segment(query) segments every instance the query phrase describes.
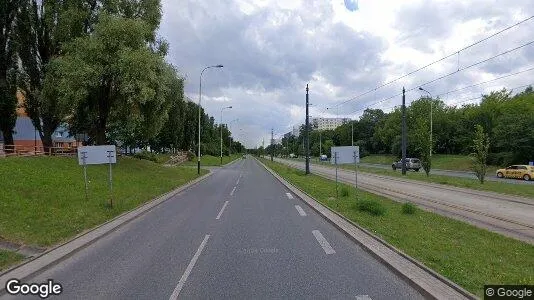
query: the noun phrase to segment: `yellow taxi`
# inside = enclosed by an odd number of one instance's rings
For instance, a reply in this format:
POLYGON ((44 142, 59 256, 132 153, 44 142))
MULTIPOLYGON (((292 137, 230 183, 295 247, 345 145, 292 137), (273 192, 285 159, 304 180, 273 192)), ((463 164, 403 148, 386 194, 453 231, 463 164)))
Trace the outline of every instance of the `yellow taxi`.
POLYGON ((496 172, 497 177, 502 178, 514 178, 523 179, 527 181, 533 179, 534 177, 534 166, 524 165, 512 165, 504 169, 498 169, 496 172))

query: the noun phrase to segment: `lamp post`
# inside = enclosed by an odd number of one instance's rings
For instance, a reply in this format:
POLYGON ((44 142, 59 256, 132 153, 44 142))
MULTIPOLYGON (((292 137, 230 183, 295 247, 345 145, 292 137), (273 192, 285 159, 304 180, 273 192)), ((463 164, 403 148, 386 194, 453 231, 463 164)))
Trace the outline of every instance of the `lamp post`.
POLYGON ((429 96, 430 98, 430 145, 429 156, 432 157, 432 141, 433 123, 433 110, 432 97, 431 93, 421 87, 419 87, 419 90, 426 92, 429 96))
POLYGON ((222 158, 223 154, 222 145, 223 145, 222 138, 222 130, 223 126, 222 122, 223 110, 226 109, 231 109, 232 107, 233 106, 229 106, 221 108, 220 131, 220 165, 222 165, 222 158))
POLYGON ((211 66, 206 67, 201 71, 199 83, 199 102, 198 107, 199 105, 198 114, 198 143, 197 164, 197 174, 200 174, 200 159, 201 155, 200 150, 200 145, 201 139, 200 141, 201 115, 201 105, 202 85, 202 76, 204 71, 210 68, 221 68, 224 66, 222 65, 215 65, 211 66))

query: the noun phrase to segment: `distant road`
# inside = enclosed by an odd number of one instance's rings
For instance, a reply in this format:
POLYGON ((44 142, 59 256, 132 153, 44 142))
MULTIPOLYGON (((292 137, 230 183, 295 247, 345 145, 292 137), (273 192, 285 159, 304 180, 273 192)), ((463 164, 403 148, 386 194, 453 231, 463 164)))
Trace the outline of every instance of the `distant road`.
MULTIPOLYGON (((477 177, 471 172, 463 171, 451 170, 431 169, 430 174, 447 176, 464 178, 477 179, 477 177)), ((504 179, 499 178, 493 173, 488 173, 485 180, 492 181, 503 182, 517 184, 529 184, 534 185, 534 180, 528 181, 517 179, 504 179)), ((364 163, 360 163, 361 166, 377 168, 383 169, 392 170, 391 165, 378 164, 364 163)), ((396 171, 401 172, 401 170, 399 169, 396 171)), ((421 168, 420 172, 424 172, 421 168)))
POLYGON ((44 282, 50 278, 62 284, 64 293, 56 298, 65 299, 316 299, 423 299, 422 295, 396 274, 297 198, 259 164, 256 160, 249 158, 215 170, 213 175, 184 191, 56 265, 52 266, 33 278, 29 278, 27 282, 44 282))
MULTIPOLYGON (((404 202, 409 201, 417 204, 422 207, 440 214, 471 223, 477 226, 534 244, 534 199, 510 196, 501 194, 454 187, 449 186, 374 174, 358 172, 358 186, 367 191, 404 202)), ((335 179, 335 168, 315 164, 311 164, 310 168, 312 173, 331 179, 335 179)), ((338 169, 338 179, 343 182, 354 186, 355 174, 352 170, 338 169)), ((274 158, 277 161, 296 168, 304 169, 304 162, 286 159, 274 158)))

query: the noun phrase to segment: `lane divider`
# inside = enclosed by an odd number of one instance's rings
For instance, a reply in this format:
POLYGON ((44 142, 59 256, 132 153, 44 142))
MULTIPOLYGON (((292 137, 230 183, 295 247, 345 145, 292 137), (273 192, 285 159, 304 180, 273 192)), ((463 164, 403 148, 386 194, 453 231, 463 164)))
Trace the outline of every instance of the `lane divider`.
POLYGON ((294 198, 291 193, 286 193, 286 194, 289 200, 290 199, 294 199, 294 198))
POLYGON ((178 284, 171 295, 169 299, 170 300, 174 300, 178 299, 178 297, 187 279, 190 274, 200 255, 202 251, 206 245, 210 235, 206 235, 203 240, 192 259, 187 267, 178 284))
POLYGON ((297 210, 301 217, 302 216, 307 216, 306 212, 298 205, 295 205, 296 210, 297 210))
POLYGON ((236 189, 236 187, 235 185, 230 194, 231 197, 233 195, 236 189))
POLYGON ((227 205, 228 205, 229 201, 225 201, 225 202, 222 207, 216 218, 216 220, 219 220, 223 212, 227 205))
POLYGON ((314 235, 316 239, 327 255, 333 254, 337 253, 335 251, 324 237, 319 230, 313 230, 312 233, 314 235))

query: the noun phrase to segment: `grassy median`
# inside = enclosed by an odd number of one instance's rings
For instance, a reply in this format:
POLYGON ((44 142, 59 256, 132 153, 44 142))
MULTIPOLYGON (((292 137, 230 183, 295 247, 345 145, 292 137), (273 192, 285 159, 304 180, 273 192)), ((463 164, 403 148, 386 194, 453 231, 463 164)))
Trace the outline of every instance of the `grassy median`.
MULTIPOLYGON (((50 246, 65 240, 121 214, 198 177, 196 168, 166 167, 150 161, 124 157, 119 159, 113 167, 113 208, 109 208, 108 165, 91 165, 87 167, 89 186, 88 199, 85 198, 83 170, 75 158, 55 157, 13 157, 0 159, 0 214, 0 238, 17 243, 41 246, 50 246)), ((201 176, 208 171, 202 170, 201 176)))
POLYGON ((321 203, 337 211, 349 219, 378 235, 397 248, 482 298, 484 284, 534 284, 534 246, 529 244, 478 228, 466 223, 421 210, 410 208, 397 202, 361 190, 357 192, 357 201, 354 188, 344 184, 339 184, 340 198, 336 200, 335 182, 312 174, 306 176, 303 172, 269 160, 261 159, 265 164, 291 183, 307 193, 321 203))
POLYGON ((6 269, 10 266, 15 264, 23 260, 24 256, 21 255, 14 252, 3 250, 0 249, 0 271, 6 269))

